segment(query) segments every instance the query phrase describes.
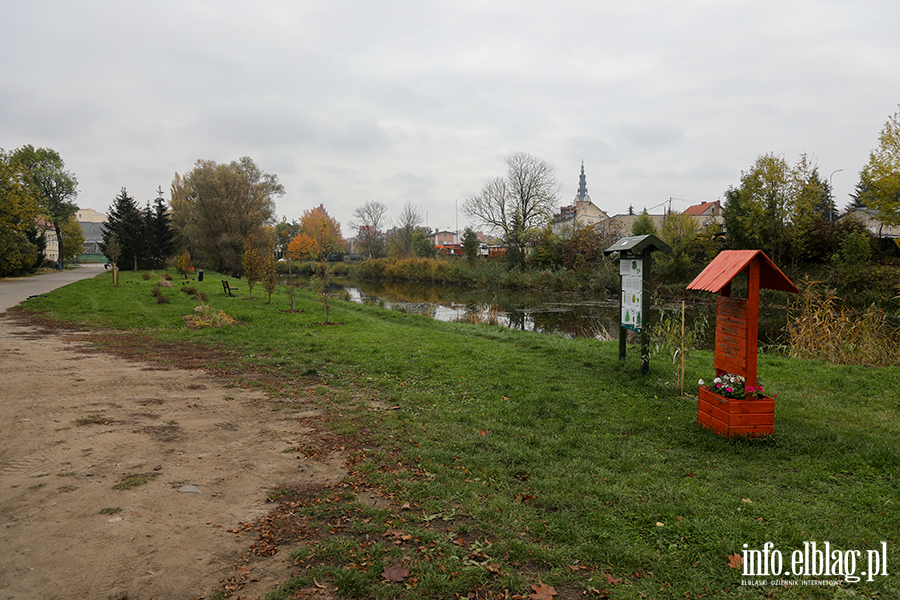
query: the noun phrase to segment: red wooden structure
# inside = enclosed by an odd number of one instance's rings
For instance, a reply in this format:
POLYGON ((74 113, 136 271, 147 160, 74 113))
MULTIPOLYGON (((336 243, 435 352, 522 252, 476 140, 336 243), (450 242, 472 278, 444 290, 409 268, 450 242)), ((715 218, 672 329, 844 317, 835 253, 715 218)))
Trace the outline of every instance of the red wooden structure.
MULTIPOLYGON (((758 320, 760 289, 771 289, 799 293, 798 289, 761 250, 722 251, 686 288, 718 293, 714 363, 717 377, 729 373, 743 377, 745 386, 757 387, 758 320), (745 273, 747 281, 747 298, 731 298, 731 283, 740 273, 745 273)), ((774 433, 774 401, 770 398, 753 396, 742 399, 726 398, 701 385, 698 396, 698 423, 726 436, 759 436, 774 433)))

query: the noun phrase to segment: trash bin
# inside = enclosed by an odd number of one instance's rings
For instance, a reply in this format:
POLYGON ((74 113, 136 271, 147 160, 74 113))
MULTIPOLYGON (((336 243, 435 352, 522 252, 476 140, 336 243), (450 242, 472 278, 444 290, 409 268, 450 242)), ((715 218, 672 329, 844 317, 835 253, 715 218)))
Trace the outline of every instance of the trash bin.
POLYGON ((198 270, 198 275, 197 280, 198 282, 202 282, 203 280, 204 273, 202 269, 200 270, 198 270))

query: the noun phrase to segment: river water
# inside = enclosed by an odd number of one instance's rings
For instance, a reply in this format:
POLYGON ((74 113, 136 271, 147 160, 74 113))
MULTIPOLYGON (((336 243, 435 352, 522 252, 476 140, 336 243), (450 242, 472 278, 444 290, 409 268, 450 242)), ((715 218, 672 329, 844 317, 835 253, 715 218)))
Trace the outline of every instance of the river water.
MULTIPOLYGON (((618 339, 620 312, 618 299, 601 299, 583 295, 528 291, 495 291, 451 285, 411 282, 391 282, 333 278, 331 288, 333 293, 347 292, 353 302, 381 305, 388 309, 423 315, 444 321, 493 322, 500 326, 549 334, 600 339, 618 339)), ((686 328, 699 331, 701 347, 712 348, 714 343, 715 315, 715 296, 709 294, 708 301, 688 303, 685 319, 686 328)), ((783 343, 782 334, 787 318, 785 308, 762 308, 760 316, 760 344, 767 345, 783 343)), ((652 306, 650 324, 658 323, 661 317, 675 318, 680 329, 682 306, 678 305, 652 306)))

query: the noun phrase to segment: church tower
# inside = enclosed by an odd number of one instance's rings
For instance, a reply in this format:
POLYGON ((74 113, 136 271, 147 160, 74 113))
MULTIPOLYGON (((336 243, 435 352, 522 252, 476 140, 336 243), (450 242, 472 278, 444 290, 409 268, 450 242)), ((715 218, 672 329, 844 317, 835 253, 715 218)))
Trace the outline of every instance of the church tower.
POLYGON ((586 180, 586 176, 584 170, 584 164, 582 160, 581 173, 579 179, 579 185, 578 192, 575 199, 577 204, 578 201, 583 201, 586 199, 590 202, 590 198, 588 194, 586 180))

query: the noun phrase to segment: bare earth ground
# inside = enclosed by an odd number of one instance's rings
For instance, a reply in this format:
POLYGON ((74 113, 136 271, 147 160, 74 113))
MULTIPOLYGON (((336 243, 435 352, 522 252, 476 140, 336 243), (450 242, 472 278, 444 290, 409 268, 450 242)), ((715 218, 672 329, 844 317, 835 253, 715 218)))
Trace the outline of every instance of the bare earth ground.
MULTIPOLYGON (((267 514, 266 494, 278 485, 308 485, 311 491, 338 480, 346 473, 341 451, 312 454, 285 449, 316 445, 318 409, 312 400, 293 411, 276 411, 262 393, 233 386, 185 360, 188 370, 157 362, 136 361, 89 349, 95 334, 40 327, 7 317, 0 319, 0 599, 179 599, 208 598, 228 580, 240 582, 235 594, 242 598, 257 598, 290 575, 286 548, 263 561, 247 552, 256 534, 238 534, 241 525, 267 514), (147 483, 123 490, 113 488, 126 473, 152 477, 147 483)), ((328 590, 313 590, 303 597, 328 598, 328 590)))

